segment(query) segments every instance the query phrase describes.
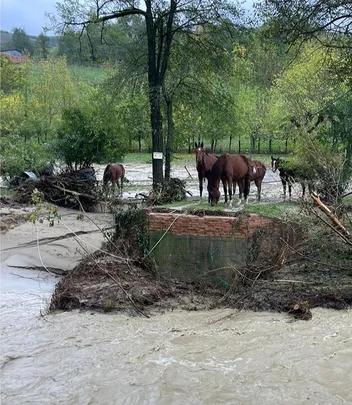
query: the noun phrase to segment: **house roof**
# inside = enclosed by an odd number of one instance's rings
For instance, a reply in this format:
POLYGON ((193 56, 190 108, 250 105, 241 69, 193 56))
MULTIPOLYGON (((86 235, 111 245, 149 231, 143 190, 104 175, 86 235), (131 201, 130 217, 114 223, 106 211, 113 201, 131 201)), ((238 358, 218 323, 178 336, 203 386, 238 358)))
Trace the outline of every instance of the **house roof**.
POLYGON ((1 50, 0 53, 3 54, 10 56, 14 56, 18 57, 22 56, 22 54, 19 50, 15 49, 10 49, 8 50, 1 50))

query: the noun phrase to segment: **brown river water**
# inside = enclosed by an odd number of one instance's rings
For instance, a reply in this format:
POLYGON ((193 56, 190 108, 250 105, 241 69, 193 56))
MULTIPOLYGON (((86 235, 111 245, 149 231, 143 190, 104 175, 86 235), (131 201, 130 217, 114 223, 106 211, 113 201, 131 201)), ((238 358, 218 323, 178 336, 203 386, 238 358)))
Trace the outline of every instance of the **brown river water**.
POLYGON ((313 320, 292 322, 286 314, 239 312, 230 309, 194 312, 176 311, 156 314, 150 318, 130 317, 123 314, 105 314, 86 312, 63 312, 43 316, 57 278, 42 272, 3 267, 1 273, 1 404, 275 404, 352 404, 352 311, 313 310, 313 320))

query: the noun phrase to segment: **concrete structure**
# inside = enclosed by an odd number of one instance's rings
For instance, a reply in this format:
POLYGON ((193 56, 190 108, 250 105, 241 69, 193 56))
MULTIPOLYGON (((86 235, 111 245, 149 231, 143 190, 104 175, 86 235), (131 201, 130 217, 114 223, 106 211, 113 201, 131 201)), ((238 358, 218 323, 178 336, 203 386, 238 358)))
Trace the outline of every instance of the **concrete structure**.
POLYGON ((290 224, 253 214, 241 214, 234 216, 202 216, 172 213, 148 212, 149 224, 150 247, 154 248, 151 255, 155 261, 157 270, 164 276, 177 278, 182 280, 195 281, 203 278, 214 281, 218 285, 227 285, 233 276, 236 268, 270 260, 277 260, 287 247, 286 243, 293 244, 295 239, 295 231, 290 224))

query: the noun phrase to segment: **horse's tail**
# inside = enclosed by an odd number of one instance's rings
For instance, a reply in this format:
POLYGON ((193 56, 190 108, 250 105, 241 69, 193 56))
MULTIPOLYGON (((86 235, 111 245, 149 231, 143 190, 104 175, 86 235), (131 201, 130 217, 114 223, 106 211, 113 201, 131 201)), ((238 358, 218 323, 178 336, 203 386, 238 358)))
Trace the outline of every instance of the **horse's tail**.
POLYGON ((104 171, 103 178, 103 182, 105 186, 111 179, 111 164, 108 164, 105 169, 104 171))
POLYGON ((126 180, 125 175, 125 169, 123 165, 121 164, 120 163, 121 171, 121 182, 122 182, 126 180))

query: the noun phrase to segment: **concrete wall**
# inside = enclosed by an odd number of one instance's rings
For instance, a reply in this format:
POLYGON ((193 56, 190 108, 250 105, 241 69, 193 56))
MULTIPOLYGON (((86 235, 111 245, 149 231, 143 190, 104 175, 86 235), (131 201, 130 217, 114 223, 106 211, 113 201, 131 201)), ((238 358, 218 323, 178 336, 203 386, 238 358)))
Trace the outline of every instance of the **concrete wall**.
POLYGON ((205 279, 213 281, 219 285, 227 285, 234 273, 233 266, 238 268, 250 263, 258 263, 282 254, 286 241, 292 244, 295 238, 295 232, 291 226, 280 221, 262 217, 254 214, 233 216, 229 217, 223 216, 203 216, 169 213, 148 212, 149 224, 150 248, 157 244, 151 255, 155 261, 157 270, 161 275, 191 281, 205 279))

